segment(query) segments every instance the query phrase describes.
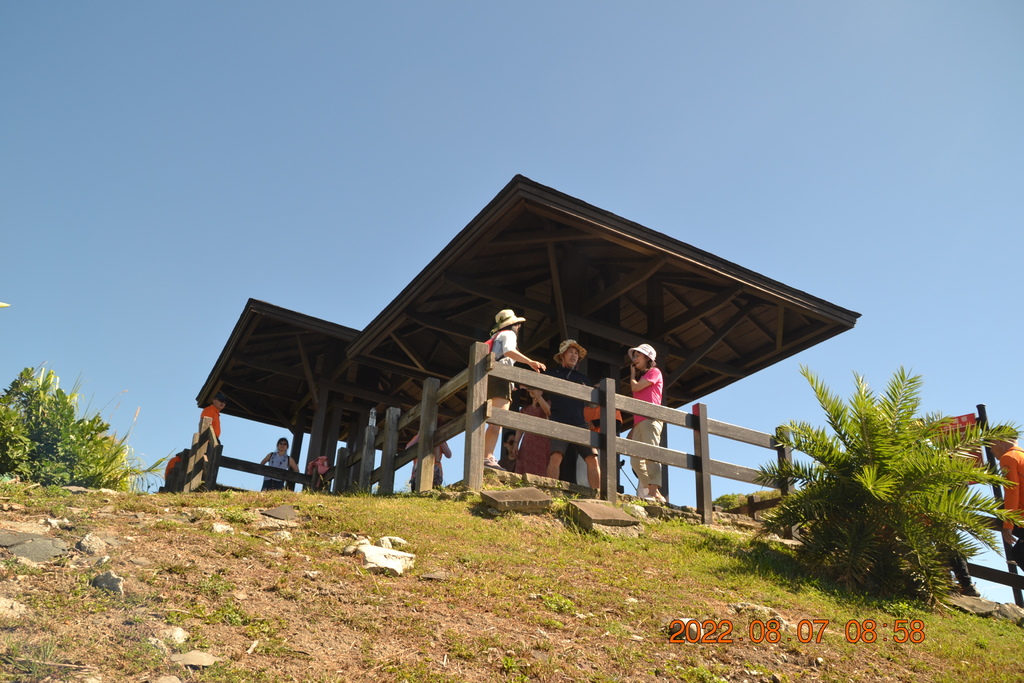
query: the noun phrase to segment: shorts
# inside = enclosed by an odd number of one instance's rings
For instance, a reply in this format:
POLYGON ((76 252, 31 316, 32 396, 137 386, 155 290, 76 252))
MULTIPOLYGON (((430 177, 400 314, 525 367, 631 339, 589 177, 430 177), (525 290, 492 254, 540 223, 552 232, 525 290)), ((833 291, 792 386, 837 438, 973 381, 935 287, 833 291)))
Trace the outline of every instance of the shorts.
MULTIPOLYGON (((595 455, 591 447, 562 440, 551 438, 549 452, 559 452, 563 453, 564 458, 571 460, 571 456, 576 455, 584 459, 595 455)), ((574 425, 583 428, 587 428, 583 425, 574 425)))
POLYGON ((512 385, 510 381, 489 377, 488 382, 487 399, 503 398, 510 402, 512 401, 512 385))
POLYGON ((280 480, 265 479, 262 487, 261 491, 281 490, 285 488, 285 482, 280 480))

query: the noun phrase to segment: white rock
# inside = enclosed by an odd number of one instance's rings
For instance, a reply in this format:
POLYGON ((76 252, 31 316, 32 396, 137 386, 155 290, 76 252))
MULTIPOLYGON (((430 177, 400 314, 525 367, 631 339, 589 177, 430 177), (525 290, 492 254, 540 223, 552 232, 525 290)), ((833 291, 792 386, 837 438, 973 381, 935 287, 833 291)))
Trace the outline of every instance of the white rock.
POLYGON ((98 555, 104 552, 109 546, 106 542, 91 533, 89 533, 78 542, 76 546, 79 550, 89 555, 98 555))
POLYGON ((173 655, 170 657, 171 661, 178 663, 184 666, 190 666, 201 667, 210 666, 222 659, 201 651, 194 650, 187 653, 173 655))
POLYGON ((648 518, 648 514, 643 506, 630 503, 623 506, 624 511, 632 516, 642 520, 648 518))
POLYGON ((4 598, 0 598, 0 618, 20 618, 28 613, 28 609, 25 605, 10 599, 4 598))
POLYGON ((148 637, 147 642, 155 648, 161 651, 165 656, 170 654, 170 649, 163 641, 156 637, 148 637))
POLYGON ((364 557, 363 568, 371 573, 382 574, 389 576, 400 576, 405 572, 411 570, 414 565, 415 555, 401 551, 370 545, 359 546, 356 552, 364 557))
POLYGON ((400 537, 390 536, 382 537, 378 543, 382 547, 389 547, 393 548, 402 547, 408 545, 408 541, 400 537), (391 546, 385 546, 384 543, 386 540, 391 546))
POLYGON ((278 541, 288 541, 292 540, 292 535, 289 531, 279 530, 269 534, 270 537, 278 541))
POLYGON ((175 644, 182 644, 188 640, 190 636, 185 630, 180 627, 168 627, 159 629, 156 633, 156 635, 160 640, 169 641, 175 644))
POLYGON ((234 534, 234 529, 231 525, 219 523, 214 523, 212 527, 213 533, 234 534))

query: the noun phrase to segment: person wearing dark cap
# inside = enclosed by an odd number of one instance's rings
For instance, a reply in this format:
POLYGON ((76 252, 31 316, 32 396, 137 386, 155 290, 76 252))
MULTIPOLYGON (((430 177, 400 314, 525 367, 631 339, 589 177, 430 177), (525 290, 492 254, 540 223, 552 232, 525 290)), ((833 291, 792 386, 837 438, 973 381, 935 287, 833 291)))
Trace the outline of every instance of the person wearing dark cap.
POLYGON ((204 408, 201 414, 200 425, 200 431, 202 428, 202 419, 209 417, 211 420, 211 426, 219 442, 221 433, 220 418, 220 413, 226 407, 227 397, 223 392, 217 392, 213 398, 210 405, 204 408))
MULTIPOLYGON (((597 449, 553 438, 550 442, 551 452, 549 456, 547 476, 558 480, 562 461, 565 455, 573 456, 577 454, 582 457, 587 467, 588 484, 592 489, 600 490, 600 468, 597 449)), ((543 374, 590 387, 592 383, 587 376, 575 369, 577 364, 586 357, 587 351, 576 340, 570 339, 562 342, 554 359, 559 365, 548 370, 543 374)), ((584 402, 552 392, 550 396, 551 421, 588 429, 587 421, 584 416, 584 402)))
MULTIPOLYGON (((516 361, 525 364, 538 372, 544 371, 547 367, 542 363, 531 359, 517 349, 517 337, 521 324, 526 319, 515 315, 513 309, 502 309, 495 317, 495 324, 491 331, 492 351, 497 362, 507 365, 514 365, 516 361)), ((512 400, 512 392, 511 383, 505 380, 489 378, 487 396, 490 401, 492 410, 508 410, 512 400)), ((502 469, 493 455, 502 428, 498 425, 489 423, 486 430, 484 451, 486 468, 502 469)))

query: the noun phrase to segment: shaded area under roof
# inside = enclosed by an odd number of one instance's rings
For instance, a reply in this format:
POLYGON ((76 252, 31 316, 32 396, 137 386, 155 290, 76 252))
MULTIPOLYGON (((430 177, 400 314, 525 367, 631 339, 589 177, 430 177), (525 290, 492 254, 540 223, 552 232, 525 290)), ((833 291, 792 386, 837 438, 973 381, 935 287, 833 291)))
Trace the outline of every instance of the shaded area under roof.
MULTIPOLYGON (((487 339, 497 311, 506 307, 527 318, 520 333, 520 350, 549 364, 561 338, 577 338, 590 351, 584 369, 595 380, 601 376, 623 377, 626 349, 644 342, 654 345, 666 382, 664 404, 677 408, 852 328, 860 315, 520 176, 515 177, 405 288, 362 332, 250 299, 197 400, 202 406, 221 388, 232 398, 226 413, 307 433, 317 431, 316 414, 322 404, 332 413, 320 415, 321 431, 344 438, 351 420, 374 407, 415 405, 424 377, 450 378, 466 367, 470 343, 487 339)), ((456 395, 441 409, 455 415, 464 407, 456 395)))

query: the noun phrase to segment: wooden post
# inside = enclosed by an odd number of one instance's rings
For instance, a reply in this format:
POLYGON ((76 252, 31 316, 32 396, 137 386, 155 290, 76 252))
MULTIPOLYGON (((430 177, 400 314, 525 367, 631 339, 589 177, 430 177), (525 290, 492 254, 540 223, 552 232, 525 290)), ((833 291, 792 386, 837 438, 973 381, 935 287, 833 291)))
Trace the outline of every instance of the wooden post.
POLYGON ((487 359, 489 355, 486 344, 477 342, 470 347, 467 383, 467 396, 464 462, 464 483, 469 490, 478 491, 483 488, 483 469, 487 408, 487 359))
POLYGON ((349 462, 355 453, 360 453, 363 445, 367 415, 362 413, 350 427, 349 439, 347 443, 349 455, 345 458, 339 458, 336 468, 336 492, 348 491, 353 483, 351 467, 349 462))
MULTIPOLYGON (((292 457, 300 468, 300 472, 306 472, 302 468, 301 451, 305 432, 297 428, 291 428, 292 440, 290 452, 290 457, 292 457)), ((294 485, 292 485, 291 490, 294 490, 294 485)))
MULTIPOLYGON (((792 448, 779 444, 774 447, 777 453, 777 458, 779 463, 791 463, 792 459, 792 448)), ((787 479, 780 488, 781 495, 784 497, 791 493, 791 480, 787 479)), ((796 531, 796 527, 788 527, 784 534, 784 538, 793 539, 796 531)))
POLYGON ((696 424, 693 430, 694 438, 694 453, 697 466, 696 477, 696 507, 701 516, 702 523, 710 525, 713 521, 712 499, 710 475, 710 458, 707 408, 705 404, 699 403, 694 405, 693 412, 696 424))
POLYGON ((360 491, 369 491, 371 485, 370 481, 374 466, 376 449, 375 448, 377 430, 376 423, 376 413, 375 409, 371 409, 368 419, 367 425, 364 433, 357 479, 357 486, 360 491))
POLYGON ((341 447, 337 450, 334 471, 334 476, 331 482, 331 492, 336 494, 345 491, 347 487, 347 483, 342 481, 343 463, 347 462, 350 456, 350 451, 348 447, 341 447))
MULTIPOLYGON (((321 456, 328 456, 328 463, 333 467, 336 463, 337 454, 338 448, 338 435, 340 434, 343 417, 343 410, 341 406, 336 405, 332 405, 328 429, 325 435, 325 439, 324 443, 329 446, 322 449, 321 456)), ((295 462, 300 462, 297 458, 295 462)), ((331 487, 327 487, 328 492, 331 487)))
POLYGON ((417 457, 416 477, 413 483, 413 492, 420 492, 432 489, 435 463, 434 448, 433 442, 437 424, 437 393, 440 386, 439 379, 431 377, 423 381, 421 402, 419 438, 416 447, 417 457))
POLYGON ((320 456, 324 455, 325 446, 327 442, 326 435, 326 417, 329 409, 328 405, 329 391, 325 385, 317 393, 317 397, 311 430, 310 441, 306 462, 299 466, 303 468, 320 456))
POLYGON ((617 499, 617 461, 618 457, 615 446, 616 440, 616 383, 614 379, 606 377, 600 383, 602 399, 600 417, 601 424, 600 428, 601 442, 599 453, 599 461, 601 470, 600 487, 600 499, 615 503, 617 499))
POLYGON ((395 474, 394 462, 397 454, 398 438, 398 422, 402 411, 397 407, 389 407, 385 413, 384 426, 384 440, 382 452, 378 493, 382 495, 394 494, 395 474))
POLYGON ((222 447, 219 443, 208 448, 209 454, 205 470, 204 486, 207 491, 211 491, 215 487, 220 467, 220 459, 222 452, 222 447))

